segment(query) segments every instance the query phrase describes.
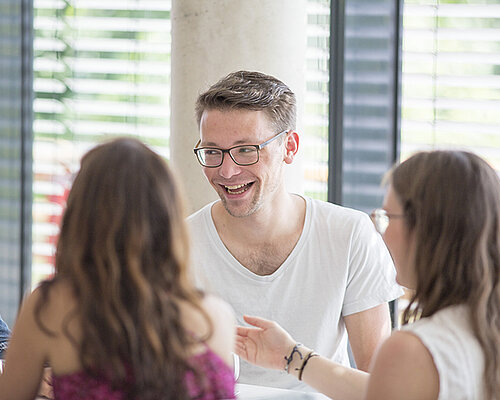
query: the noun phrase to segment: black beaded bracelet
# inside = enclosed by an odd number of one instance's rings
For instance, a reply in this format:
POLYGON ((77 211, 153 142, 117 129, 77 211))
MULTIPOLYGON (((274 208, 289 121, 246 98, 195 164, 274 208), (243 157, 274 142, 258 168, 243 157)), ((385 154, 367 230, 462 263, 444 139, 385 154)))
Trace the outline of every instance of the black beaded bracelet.
POLYGON ((297 343, 293 348, 289 356, 287 357, 286 355, 284 358, 287 362, 284 369, 288 374, 289 372, 289 366, 293 359, 294 354, 297 353, 299 354, 301 360, 303 357, 302 353, 298 350, 298 348, 303 345, 301 343, 297 343))
POLYGON ((299 381, 303 380, 302 379, 302 375, 305 367, 310 358, 320 355, 318 354, 313 352, 315 351, 311 351, 306 357, 304 360, 300 369, 298 377, 299 381))

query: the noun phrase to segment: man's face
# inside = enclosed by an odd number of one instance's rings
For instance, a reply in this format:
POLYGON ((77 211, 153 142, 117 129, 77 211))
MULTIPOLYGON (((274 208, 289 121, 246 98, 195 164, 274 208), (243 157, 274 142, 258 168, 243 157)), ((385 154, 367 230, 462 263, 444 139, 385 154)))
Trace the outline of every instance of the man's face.
MULTIPOLYGON (((237 165, 231 158, 228 153, 225 153, 222 165, 215 168, 209 168, 203 167, 203 171, 208 180, 217 192, 225 208, 230 215, 237 217, 243 217, 251 215, 257 211, 265 204, 271 204, 283 185, 283 158, 285 150, 282 140, 278 139, 261 149, 259 160, 256 164, 245 166, 237 165)), ((261 111, 233 110, 227 111, 207 110, 203 113, 200 123, 200 129, 201 143, 199 147, 208 146, 226 149, 239 145, 249 144, 254 145, 263 143, 278 133, 274 131, 265 114, 261 111)))

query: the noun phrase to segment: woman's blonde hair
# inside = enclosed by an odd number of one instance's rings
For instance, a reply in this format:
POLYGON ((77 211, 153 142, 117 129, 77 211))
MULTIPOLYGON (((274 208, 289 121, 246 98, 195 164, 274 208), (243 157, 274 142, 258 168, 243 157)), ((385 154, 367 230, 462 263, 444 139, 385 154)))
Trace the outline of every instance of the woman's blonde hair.
POLYGON ((498 175, 483 159, 471 153, 460 151, 433 151, 418 153, 396 167, 389 175, 390 182, 403 207, 407 225, 415 240, 413 261, 417 279, 416 290, 403 315, 403 323, 429 316, 446 307, 461 304, 467 304, 473 332, 479 341, 485 357, 485 382, 488 399, 496 399, 500 390, 500 183, 498 175))
MULTIPOLYGON (((175 179, 163 159, 136 139, 121 138, 92 148, 82 159, 81 167, 70 192, 62 223, 56 254, 56 274, 53 281, 44 283, 42 290, 46 298, 49 287, 59 279, 70 283, 79 306, 74 315, 81 321, 82 343, 76 343, 84 370, 90 374, 104 374, 115 385, 124 389, 132 398, 147 399, 189 399, 184 383, 184 375, 191 370, 201 380, 201 376, 189 362, 189 347, 200 340, 183 327, 178 301, 185 301, 193 306, 210 322, 208 317, 201 307, 201 295, 193 286, 188 278, 189 247, 182 202, 175 179)), ((44 303, 42 299, 39 305, 38 316, 44 303)))

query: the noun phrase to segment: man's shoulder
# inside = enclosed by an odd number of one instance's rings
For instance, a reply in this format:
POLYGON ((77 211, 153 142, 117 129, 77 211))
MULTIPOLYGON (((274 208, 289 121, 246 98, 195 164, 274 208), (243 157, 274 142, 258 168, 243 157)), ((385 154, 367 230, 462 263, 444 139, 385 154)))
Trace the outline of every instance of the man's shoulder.
POLYGON ((366 222, 367 216, 364 212, 351 208, 321 200, 309 198, 308 203, 311 208, 311 216, 315 222, 324 223, 330 223, 333 219, 337 223, 356 225, 365 220, 366 222))
POLYGON ((190 225, 199 223, 209 216, 211 208, 215 202, 210 202, 212 203, 207 204, 198 210, 189 215, 186 219, 187 223, 190 225))

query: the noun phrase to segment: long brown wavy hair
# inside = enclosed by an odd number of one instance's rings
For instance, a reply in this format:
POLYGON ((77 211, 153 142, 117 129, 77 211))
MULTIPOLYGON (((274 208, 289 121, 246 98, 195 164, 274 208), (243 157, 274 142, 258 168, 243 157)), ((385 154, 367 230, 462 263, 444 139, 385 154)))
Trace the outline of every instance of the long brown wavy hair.
POLYGON ((57 246, 55 278, 42 284, 42 297, 37 312, 39 316, 51 284, 59 280, 69 281, 79 306, 74 315, 81 321, 82 341, 77 343, 66 328, 66 334, 77 347, 84 370, 90 374, 103 374, 117 387, 126 388, 129 398, 146 399, 189 399, 183 378, 188 370, 201 380, 201 376, 189 362, 189 348, 200 341, 181 324, 180 300, 189 303, 205 317, 211 330, 210 319, 201 307, 201 294, 192 285, 188 276, 188 240, 181 197, 173 176, 166 164, 159 156, 136 139, 121 138, 92 148, 82 159, 81 167, 70 192, 57 246), (133 381, 128 389, 127 381, 133 381))
POLYGON ((415 239, 415 245, 413 261, 417 279, 414 295, 403 314, 403 323, 432 315, 445 307, 461 304, 467 304, 473 332, 479 342, 485 356, 485 369, 484 378, 487 399, 497 399, 500 392, 500 180, 495 171, 481 158, 471 153, 460 151, 434 151, 418 153, 399 165, 390 173, 389 180, 403 207, 407 226, 415 239))

